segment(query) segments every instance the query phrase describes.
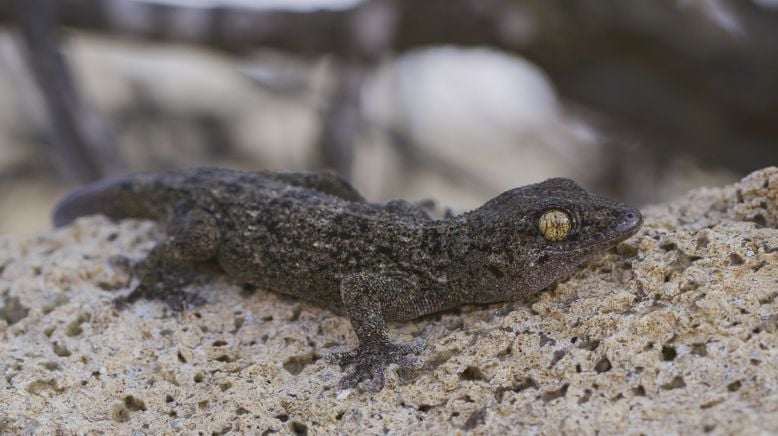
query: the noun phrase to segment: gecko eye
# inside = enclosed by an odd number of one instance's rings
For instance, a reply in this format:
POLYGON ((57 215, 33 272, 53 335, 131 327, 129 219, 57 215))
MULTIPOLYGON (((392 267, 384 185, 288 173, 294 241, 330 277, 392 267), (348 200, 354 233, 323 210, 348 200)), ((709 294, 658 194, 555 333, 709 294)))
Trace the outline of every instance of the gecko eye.
POLYGON ((553 241, 559 241, 568 237, 572 230, 572 220, 570 214, 562 210, 557 209, 553 209, 545 212, 541 215, 538 221, 538 229, 540 233, 546 240, 553 241))

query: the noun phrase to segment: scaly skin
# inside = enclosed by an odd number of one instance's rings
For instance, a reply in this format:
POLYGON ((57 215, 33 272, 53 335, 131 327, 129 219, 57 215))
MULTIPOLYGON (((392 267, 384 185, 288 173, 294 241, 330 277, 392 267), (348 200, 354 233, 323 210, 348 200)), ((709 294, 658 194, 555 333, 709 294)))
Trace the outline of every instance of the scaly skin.
POLYGON ((384 384, 383 366, 392 362, 408 368, 419 366, 420 360, 410 355, 424 348, 422 343, 400 345, 390 342, 384 321, 408 320, 468 303, 488 303, 521 299, 566 276, 592 256, 635 234, 643 221, 638 210, 588 192, 571 180, 557 178, 507 191, 471 212, 436 221, 421 207, 398 199, 382 205, 368 202, 344 180, 331 173, 290 173, 244 172, 212 168, 199 168, 155 174, 141 174, 89 185, 63 199, 54 213, 54 225, 63 226, 80 216, 101 213, 111 218, 150 218, 166 223, 169 235, 136 267, 140 285, 125 299, 131 302, 141 297, 162 299, 178 310, 195 297, 180 291, 187 282, 185 271, 195 262, 215 259, 233 280, 330 306, 348 316, 360 341, 357 349, 332 355, 330 360, 344 365, 354 363, 356 368, 341 380, 340 388, 352 388, 366 371, 372 375, 372 386, 380 390, 384 384), (538 225, 541 216, 550 210, 563 211, 550 216, 557 220, 569 217, 561 240, 558 232, 544 237, 538 225))

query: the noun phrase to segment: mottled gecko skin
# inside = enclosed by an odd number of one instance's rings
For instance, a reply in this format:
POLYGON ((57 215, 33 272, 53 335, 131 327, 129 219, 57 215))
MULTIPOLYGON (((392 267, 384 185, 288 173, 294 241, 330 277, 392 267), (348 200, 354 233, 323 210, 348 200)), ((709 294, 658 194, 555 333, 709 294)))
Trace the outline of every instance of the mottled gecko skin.
POLYGON ((112 218, 151 218, 167 224, 168 239, 158 244, 136 267, 140 285, 125 299, 131 302, 141 297, 162 299, 175 308, 182 308, 190 296, 182 292, 184 270, 196 262, 214 259, 233 280, 330 306, 348 316, 360 342, 354 350, 332 355, 330 360, 344 365, 354 363, 356 368, 340 381, 340 388, 354 387, 365 372, 372 375, 372 388, 381 389, 384 384, 384 366, 392 362, 408 368, 419 366, 421 360, 411 355, 424 347, 423 343, 395 344, 388 338, 385 320, 408 320, 468 303, 488 303, 523 299, 575 271, 586 259, 632 236, 643 222, 639 210, 590 193, 569 179, 557 178, 507 191, 471 212, 439 220, 431 218, 422 207, 397 199, 384 204, 368 203, 347 181, 331 173, 290 173, 244 172, 213 168, 198 168, 153 174, 141 174, 100 182, 81 189, 63 199, 54 212, 54 225, 63 226, 80 216, 100 213, 112 218))

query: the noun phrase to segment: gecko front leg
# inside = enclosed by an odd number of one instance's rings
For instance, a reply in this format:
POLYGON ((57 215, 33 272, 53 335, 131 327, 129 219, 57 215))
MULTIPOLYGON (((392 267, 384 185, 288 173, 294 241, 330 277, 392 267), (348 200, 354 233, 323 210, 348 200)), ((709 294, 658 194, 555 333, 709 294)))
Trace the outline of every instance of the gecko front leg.
POLYGON ((359 340, 358 347, 350 351, 333 353, 328 357, 329 361, 343 365, 355 364, 354 369, 341 379, 339 386, 342 390, 354 387, 364 373, 371 374, 373 390, 380 390, 385 385, 384 366, 390 363, 396 363, 402 368, 419 368, 422 363, 419 358, 409 355, 420 351, 426 346, 420 338, 409 344, 396 344, 390 341, 386 329, 382 301, 412 290, 408 287, 417 286, 400 274, 372 273, 358 273, 346 277, 341 283, 340 288, 343 305, 359 340))
POLYGON ((199 301, 196 296, 185 294, 182 289, 190 281, 189 272, 184 270, 197 262, 206 261, 216 256, 219 247, 220 235, 215 218, 205 210, 182 205, 177 207, 168 227, 169 234, 166 240, 157 244, 147 256, 134 267, 140 283, 127 297, 117 299, 117 304, 131 303, 141 298, 158 299, 163 301, 172 309, 178 311, 183 310, 187 304, 199 301))

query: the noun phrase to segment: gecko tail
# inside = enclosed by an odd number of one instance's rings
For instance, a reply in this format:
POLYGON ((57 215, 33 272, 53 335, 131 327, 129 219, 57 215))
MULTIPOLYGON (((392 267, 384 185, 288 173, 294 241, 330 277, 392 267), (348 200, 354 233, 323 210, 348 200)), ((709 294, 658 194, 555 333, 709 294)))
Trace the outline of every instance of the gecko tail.
POLYGON ((61 227, 69 224, 79 217, 90 215, 102 214, 113 220, 125 218, 139 218, 158 219, 165 208, 153 194, 153 190, 144 189, 136 178, 120 177, 102 180, 77 189, 66 196, 57 204, 52 215, 52 222, 55 227, 61 227))

